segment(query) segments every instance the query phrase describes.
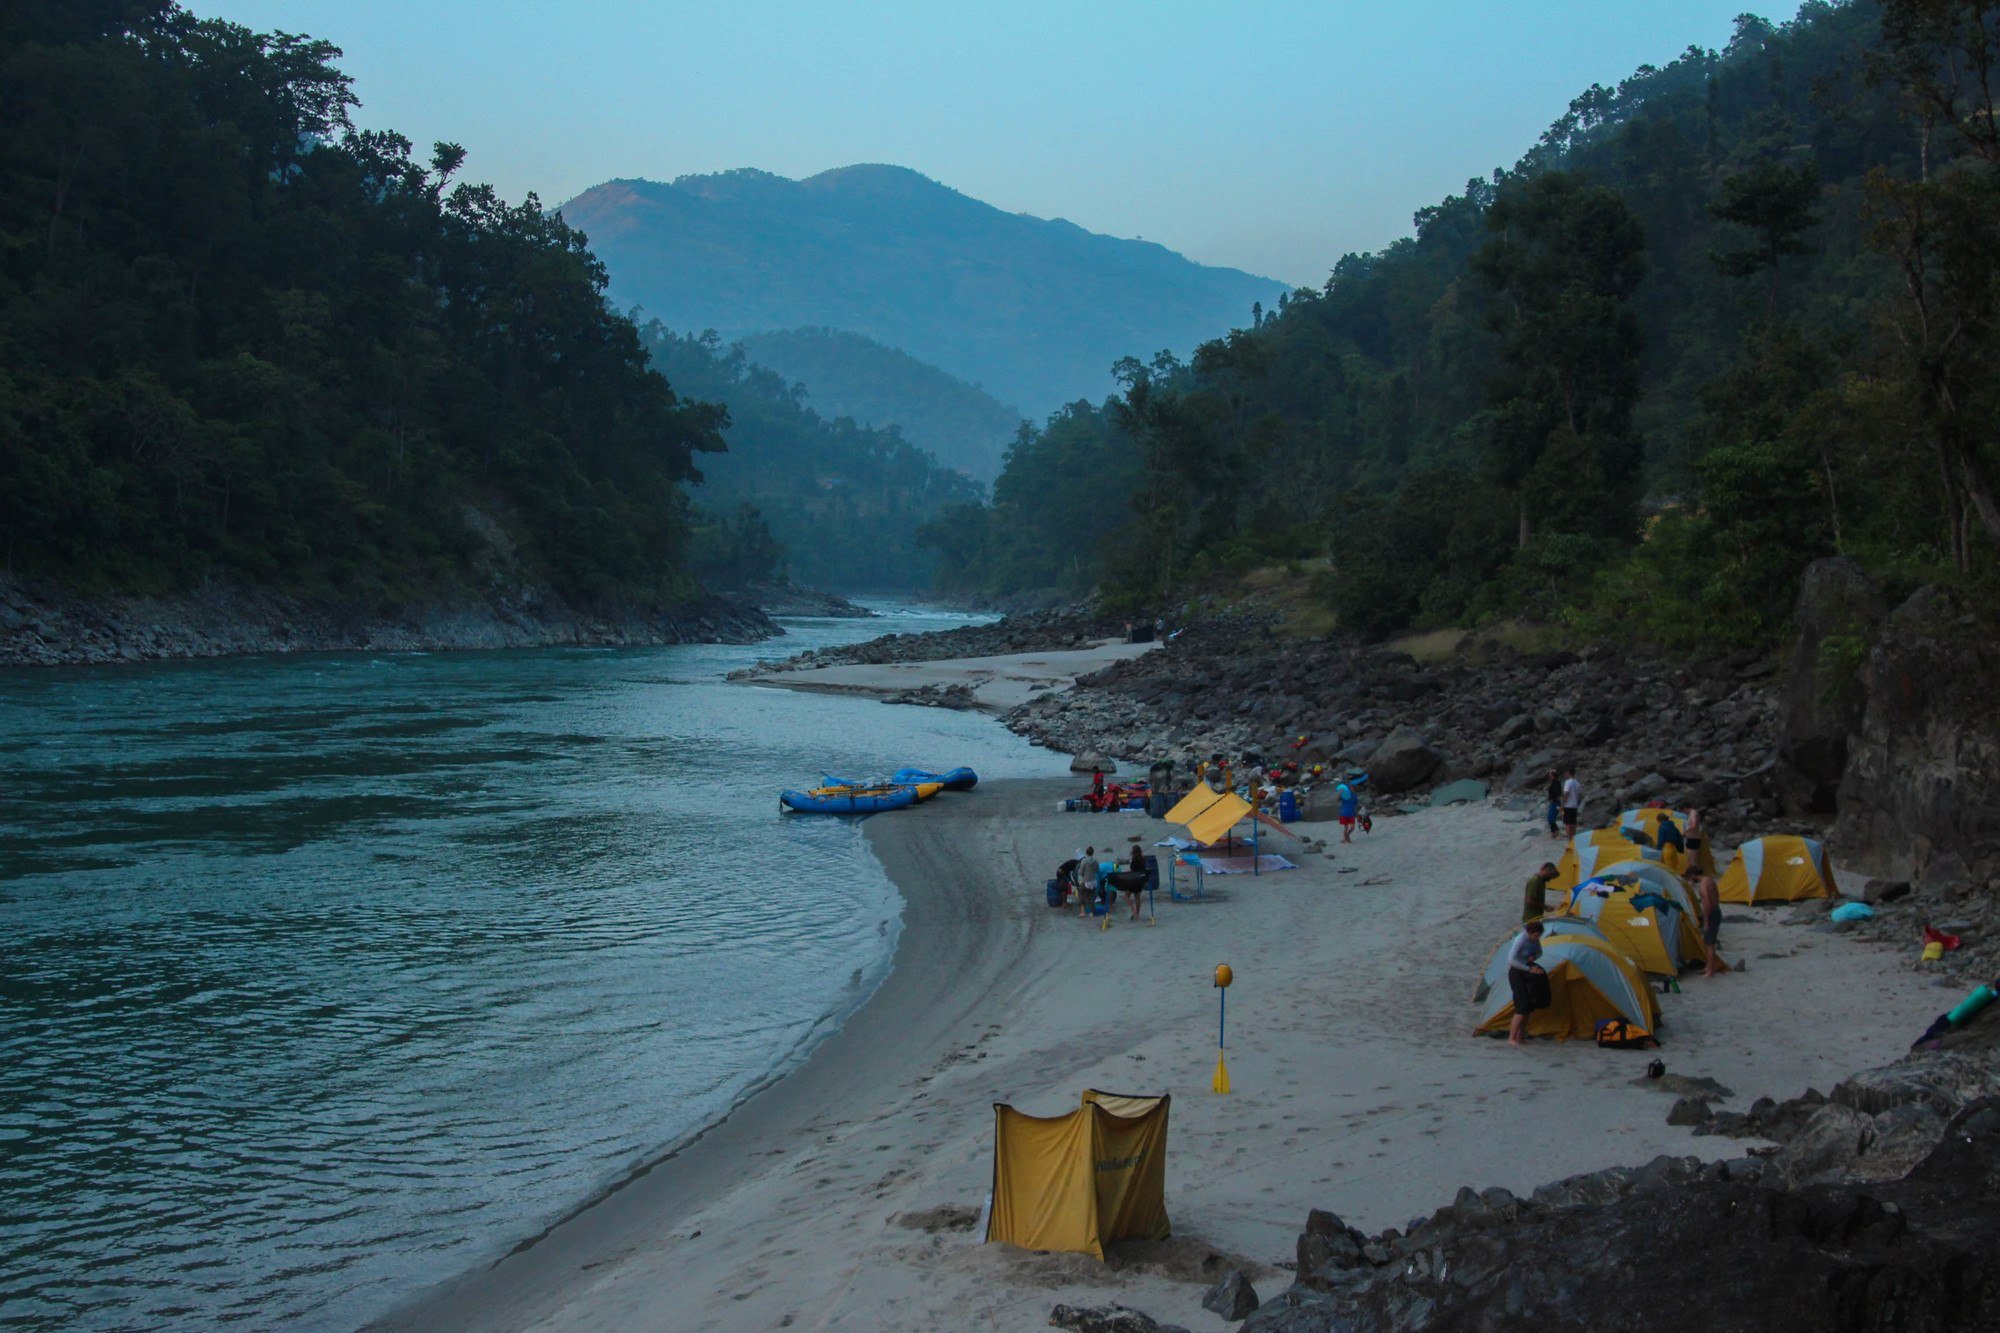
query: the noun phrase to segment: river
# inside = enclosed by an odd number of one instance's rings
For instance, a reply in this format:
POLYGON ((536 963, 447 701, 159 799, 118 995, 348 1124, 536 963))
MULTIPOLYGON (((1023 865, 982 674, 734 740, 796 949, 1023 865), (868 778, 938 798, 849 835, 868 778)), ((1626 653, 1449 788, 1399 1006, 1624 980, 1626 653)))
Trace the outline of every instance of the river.
POLYGON ((275 657, 0 674, 0 1326, 126 1329, 217 1325, 352 1328, 425 1286, 497 1256, 704 1124, 803 1054, 879 981, 889 963, 901 905, 851 821, 779 815, 776 791, 831 772, 971 764, 985 776, 1049 775, 1061 764, 980 716, 724 683, 729 669, 818 646, 970 622, 968 617, 890 606, 876 621, 794 620, 787 637, 748 647, 275 657))

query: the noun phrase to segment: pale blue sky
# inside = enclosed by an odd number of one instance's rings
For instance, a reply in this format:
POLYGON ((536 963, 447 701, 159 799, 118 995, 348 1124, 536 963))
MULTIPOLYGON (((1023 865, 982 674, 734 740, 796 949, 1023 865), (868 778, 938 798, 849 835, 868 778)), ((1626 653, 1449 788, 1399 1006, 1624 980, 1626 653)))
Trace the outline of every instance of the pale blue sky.
MULTIPOLYGON (((310 33, 341 45, 369 127, 400 129, 422 147, 450 139, 468 147, 467 178, 489 180, 511 199, 534 189, 551 205, 612 176, 654 178, 751 166, 795 177, 861 161, 906 165, 1000 207, 1161 242, 1194 258, 1316 286, 1343 252, 1376 249, 1409 232, 1411 212, 1520 155, 1590 82, 1616 83, 1641 63, 1665 64, 1691 44, 1723 47, 1746 0, 1334 0, 1317 3, 1195 3, 1182 0, 952 4, 714 0, 701 4, 613 0, 577 4, 508 0, 197 0, 189 7, 259 28, 310 33)), ((1787 1, 1757 11, 1781 21, 1797 10, 1787 1)))

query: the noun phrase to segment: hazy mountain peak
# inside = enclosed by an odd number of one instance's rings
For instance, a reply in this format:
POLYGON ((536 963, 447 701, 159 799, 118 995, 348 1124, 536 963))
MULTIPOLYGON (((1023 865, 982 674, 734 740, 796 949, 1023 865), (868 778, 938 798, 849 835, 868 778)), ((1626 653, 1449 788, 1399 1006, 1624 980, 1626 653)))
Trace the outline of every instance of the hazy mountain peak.
POLYGON ((874 163, 839 167, 799 181, 752 168, 678 178, 670 183, 618 179, 589 189, 561 208, 608 267, 615 302, 639 305, 674 329, 715 328, 730 339, 772 330, 820 327, 859 333, 952 373, 1038 416, 1076 398, 1098 399, 1113 390, 1108 367, 1122 355, 1149 356, 1165 347, 1181 353, 1248 321, 1252 302, 1274 303, 1285 285, 1237 270, 1199 265, 1155 243, 1094 234, 1065 221, 1006 212, 906 167, 874 163))

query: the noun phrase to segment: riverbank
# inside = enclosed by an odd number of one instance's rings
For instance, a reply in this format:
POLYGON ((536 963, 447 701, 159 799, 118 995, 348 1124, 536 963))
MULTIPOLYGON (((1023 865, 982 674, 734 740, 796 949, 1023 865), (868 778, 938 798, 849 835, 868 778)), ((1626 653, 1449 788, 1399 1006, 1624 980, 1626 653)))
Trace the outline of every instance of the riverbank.
POLYGON ((1001 716, 1047 693, 1061 693, 1077 683, 1078 678, 1143 655, 1159 644, 1130 644, 1114 638, 1077 638, 1069 647, 957 658, 840 662, 828 665, 806 665, 819 655, 733 673, 737 682, 835 694, 850 694, 896 702, 977 710, 1001 716))
POLYGON ((260 653, 364 651, 393 652, 592 646, 638 647, 696 643, 753 643, 783 632, 752 599, 705 594, 668 608, 619 602, 580 608, 542 590, 517 588, 388 608, 300 596, 231 584, 211 584, 171 596, 79 596, 54 588, 0 578, 0 665, 44 666, 213 657, 260 653))
MULTIPOLYGON (((1119 1301, 1198 1330, 1225 1326, 1198 1306, 1204 1287, 1230 1265, 1281 1286, 1308 1208, 1329 1208, 1371 1230, 1429 1210, 1461 1184, 1528 1190, 1545 1179, 1668 1153, 1737 1157, 1743 1145, 1666 1125, 1671 1098, 1638 1079, 1644 1058, 1545 1041, 1520 1052, 1470 1035, 1476 974, 1518 917, 1518 883, 1548 851, 1525 816, 1482 804, 1381 821, 1373 836, 1270 877, 1213 879, 1203 902, 1158 904, 1158 925, 1084 923, 1042 904, 1041 882, 1075 844, 1159 837, 1163 826, 1139 816, 1059 815, 1054 804, 1071 782, 994 783, 867 826, 869 841, 906 900, 903 936, 889 980, 800 1070, 761 1092, 700 1138, 511 1256, 398 1316, 399 1326, 462 1328, 1041 1328, 1052 1305, 1119 1301), (1176 1239, 1121 1249, 1109 1264, 980 1244, 971 1226, 990 1183, 992 1102, 1057 1114, 1086 1087, 1175 1094, 1166 1195, 1176 1239), (1215 962, 1234 966, 1230 1097, 1211 1095, 1215 962)), ((1940 993, 1881 948, 1785 922, 1780 912, 1732 911, 1724 947, 1750 970, 1666 997, 1663 1058, 1674 1074, 1711 1077, 1731 1090, 1726 1108, 1822 1086, 1900 1053, 1940 1007, 1940 993)))

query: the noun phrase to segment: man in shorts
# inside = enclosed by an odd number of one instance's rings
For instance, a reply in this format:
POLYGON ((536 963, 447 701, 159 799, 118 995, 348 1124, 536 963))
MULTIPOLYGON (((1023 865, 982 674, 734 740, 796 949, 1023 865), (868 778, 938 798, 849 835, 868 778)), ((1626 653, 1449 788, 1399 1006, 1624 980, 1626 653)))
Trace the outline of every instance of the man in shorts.
POLYGON ((1359 812, 1358 795, 1352 782, 1344 780, 1336 785, 1336 796, 1338 800, 1338 821, 1342 828, 1342 843, 1350 843, 1359 812))
POLYGON ((1522 1046, 1529 1015, 1546 1005, 1547 987, 1546 973, 1540 964, 1542 923, 1538 920, 1526 923, 1510 949, 1508 975, 1513 1008, 1508 1044, 1517 1047, 1522 1046))
POLYGON ((1576 834, 1582 797, 1582 790, 1573 768, 1567 771, 1561 790, 1562 818, 1567 836, 1573 839, 1576 834))
POLYGON ((1717 974, 1720 964, 1718 941, 1722 915, 1717 882, 1713 874, 1703 873, 1698 880, 1703 921, 1702 937, 1707 957, 1704 977, 1712 977, 1717 974))

